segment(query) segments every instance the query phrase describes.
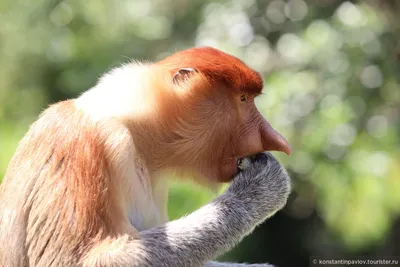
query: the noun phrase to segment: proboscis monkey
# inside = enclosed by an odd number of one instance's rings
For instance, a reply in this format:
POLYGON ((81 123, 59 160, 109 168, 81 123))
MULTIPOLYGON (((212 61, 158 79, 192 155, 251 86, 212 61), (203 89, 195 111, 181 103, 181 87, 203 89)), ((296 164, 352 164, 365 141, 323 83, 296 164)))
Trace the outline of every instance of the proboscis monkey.
MULTIPOLYGON (((9 166, 0 190, 0 267, 61 267, 65 266, 100 267, 138 267, 245 266, 241 264, 214 262, 210 261, 236 244, 255 227, 284 206, 290 190, 290 181, 283 167, 268 153, 259 153, 268 150, 276 150, 290 153, 290 146, 259 113, 253 99, 262 92, 262 77, 238 59, 213 48, 194 48, 177 53, 157 63, 131 63, 115 69, 101 78, 97 85, 76 99, 58 103, 49 107, 31 127, 21 142, 9 166), (213 185, 223 182, 231 182, 227 191, 193 213, 180 219, 168 223, 167 208, 167 180, 161 176, 172 170, 181 176, 194 177, 199 182, 213 185)), ((251 266, 268 266, 259 264, 251 266)))

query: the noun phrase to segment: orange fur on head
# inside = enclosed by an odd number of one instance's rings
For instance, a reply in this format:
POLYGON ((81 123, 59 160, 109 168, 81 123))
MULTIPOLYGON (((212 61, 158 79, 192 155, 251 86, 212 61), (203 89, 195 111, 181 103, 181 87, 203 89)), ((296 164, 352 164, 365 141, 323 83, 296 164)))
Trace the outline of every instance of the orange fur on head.
POLYGON ((158 64, 166 66, 170 69, 171 73, 175 72, 179 69, 185 67, 190 67, 196 69, 207 77, 213 85, 222 84, 236 93, 248 93, 252 95, 257 95, 261 93, 263 88, 263 82, 260 74, 246 66, 240 59, 213 48, 209 47, 200 47, 181 51, 159 62, 158 64))

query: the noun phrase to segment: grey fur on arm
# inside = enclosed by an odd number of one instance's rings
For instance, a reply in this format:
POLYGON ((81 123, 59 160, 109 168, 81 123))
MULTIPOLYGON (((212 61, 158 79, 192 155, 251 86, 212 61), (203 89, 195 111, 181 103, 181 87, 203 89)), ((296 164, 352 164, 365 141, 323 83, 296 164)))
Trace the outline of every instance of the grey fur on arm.
MULTIPOLYGON (((194 267, 205 266, 209 267, 238 266, 246 265, 229 265, 222 263, 206 263, 228 250, 239 242, 259 224, 279 210, 285 205, 290 191, 290 180, 285 170, 270 153, 258 155, 252 158, 250 166, 238 174, 226 192, 198 210, 183 218, 170 222, 163 226, 141 232, 140 244, 145 256, 136 266, 194 267)), ((267 266, 262 264, 253 266, 267 266)))

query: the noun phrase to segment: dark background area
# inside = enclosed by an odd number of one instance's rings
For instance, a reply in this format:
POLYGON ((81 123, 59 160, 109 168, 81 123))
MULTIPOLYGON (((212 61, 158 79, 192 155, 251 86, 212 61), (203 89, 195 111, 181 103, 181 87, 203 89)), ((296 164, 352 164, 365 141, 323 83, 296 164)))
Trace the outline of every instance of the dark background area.
MULTIPOLYGON (((399 85, 400 36, 400 2, 393 0, 349 1, 327 0, 272 0, 203 1, 197 0, 141 0, 87 1, 73 0, 59 1, 39 0, 33 1, 1 0, 0 8, 0 180, 3 175, 19 141, 40 112, 50 103, 75 97, 95 84, 101 75, 112 68, 130 60, 158 60, 178 50, 204 45, 213 46, 240 58, 265 77, 264 95, 258 100, 257 105, 269 122, 291 142, 294 153, 290 157, 276 153, 291 174, 294 189, 287 207, 259 227, 236 248, 222 258, 230 260, 253 262, 269 262, 284 267, 309 266, 309 257, 315 256, 336 258, 365 255, 382 259, 392 256, 400 256, 400 93, 399 85)), ((177 218, 209 201, 216 194, 198 186, 172 182, 169 207, 171 219, 177 218)))

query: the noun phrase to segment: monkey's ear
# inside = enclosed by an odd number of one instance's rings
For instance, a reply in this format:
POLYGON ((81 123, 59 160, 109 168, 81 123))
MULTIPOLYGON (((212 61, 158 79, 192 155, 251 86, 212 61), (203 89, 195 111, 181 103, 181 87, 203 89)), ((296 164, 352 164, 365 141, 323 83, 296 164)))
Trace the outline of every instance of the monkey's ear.
POLYGON ((178 84, 183 81, 189 78, 190 78, 190 76, 197 72, 197 70, 193 68, 181 68, 174 74, 173 78, 173 82, 176 84, 178 84))

